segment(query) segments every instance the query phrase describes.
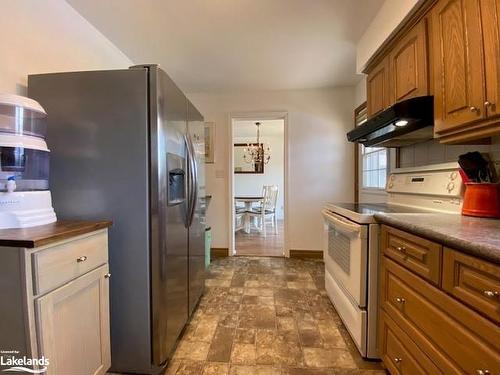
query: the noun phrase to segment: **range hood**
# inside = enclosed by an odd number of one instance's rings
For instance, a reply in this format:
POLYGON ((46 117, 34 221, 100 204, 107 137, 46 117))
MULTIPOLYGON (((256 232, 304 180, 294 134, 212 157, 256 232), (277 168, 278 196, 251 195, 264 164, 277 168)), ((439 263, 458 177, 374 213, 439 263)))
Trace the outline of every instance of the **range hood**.
POLYGON ((434 115, 433 96, 421 96, 398 102, 354 129, 346 134, 349 142, 358 142, 366 146, 391 147, 401 147, 410 145, 432 139, 433 135, 434 115))

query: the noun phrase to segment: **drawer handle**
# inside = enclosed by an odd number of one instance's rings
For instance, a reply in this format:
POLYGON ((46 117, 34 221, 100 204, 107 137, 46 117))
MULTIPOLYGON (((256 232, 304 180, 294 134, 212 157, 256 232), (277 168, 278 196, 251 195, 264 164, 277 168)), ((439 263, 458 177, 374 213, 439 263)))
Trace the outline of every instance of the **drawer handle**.
POLYGON ((500 293, 496 291, 484 290, 483 293, 486 297, 491 298, 498 298, 500 297, 500 293))
POLYGON ((397 250, 400 252, 404 252, 402 253, 406 252, 406 248, 404 246, 402 247, 397 247, 397 250))
POLYGON ((485 370, 481 369, 477 370, 476 371, 477 375, 490 375, 490 371, 486 369, 485 370))
POLYGON ((402 362, 402 358, 396 357, 395 359, 394 357, 394 361, 396 364, 400 364, 398 363, 402 362))
POLYGON ((87 260, 87 256, 82 256, 77 258, 77 262, 79 263, 83 262, 87 260))
POLYGON ((395 301, 400 304, 404 304, 406 301, 405 299, 401 297, 397 297, 396 299, 395 297, 395 301))

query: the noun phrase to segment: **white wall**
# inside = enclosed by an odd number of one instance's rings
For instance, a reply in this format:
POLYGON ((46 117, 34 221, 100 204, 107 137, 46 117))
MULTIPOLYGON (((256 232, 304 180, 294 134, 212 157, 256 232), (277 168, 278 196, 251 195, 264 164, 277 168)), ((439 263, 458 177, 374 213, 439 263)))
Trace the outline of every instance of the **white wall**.
POLYGON ((356 67, 358 74, 362 71, 370 58, 393 31, 416 5, 423 0, 386 0, 372 21, 359 41, 357 47, 356 67))
POLYGON ((208 164, 206 171, 207 194, 213 195, 207 216, 208 223, 213 227, 213 247, 228 247, 228 236, 230 228, 228 214, 229 195, 227 189, 228 183, 229 147, 231 142, 228 138, 230 113, 257 111, 288 111, 289 199, 289 247, 293 249, 318 250, 322 248, 322 237, 323 223, 320 211, 326 201, 351 201, 353 197, 353 146, 346 141, 346 132, 352 128, 352 110, 354 106, 354 88, 347 88, 288 91, 275 91, 229 94, 211 94, 201 93, 188 95, 190 99, 205 117, 206 121, 214 121, 216 125, 216 137, 215 164, 208 164))
MULTIPOLYGON (((278 219, 284 219, 284 133, 281 135, 266 136, 261 140, 271 147, 271 157, 268 164, 265 164, 263 174, 234 174, 234 188, 235 196, 256 195, 261 195, 263 186, 270 185, 278 185, 278 195, 276 209, 276 214, 278 219)), ((255 142, 255 137, 233 137, 234 143, 250 143, 255 142)))
POLYGON ((116 47, 70 6, 66 1, 58 0, 5 0, 1 2, 0 23, 2 30, 0 34, 0 44, 2 51, 0 59, 0 92, 15 93, 26 96, 27 74, 61 71, 121 68, 126 68, 133 63, 116 47))

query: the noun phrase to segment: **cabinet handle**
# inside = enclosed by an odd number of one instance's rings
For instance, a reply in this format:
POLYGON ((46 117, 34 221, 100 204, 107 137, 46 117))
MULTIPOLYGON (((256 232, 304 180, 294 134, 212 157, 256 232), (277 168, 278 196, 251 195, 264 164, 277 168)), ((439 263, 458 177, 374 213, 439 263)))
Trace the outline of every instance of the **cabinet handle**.
POLYGON ((479 370, 476 370, 476 374, 479 375, 490 375, 490 371, 486 369, 485 370, 481 369, 477 369, 479 370))
POLYGON ((477 107, 473 106, 470 106, 469 109, 471 112, 477 112, 479 111, 477 107))
POLYGON ((494 105, 495 104, 488 101, 485 101, 484 105, 486 108, 490 107, 494 105))
POLYGON ((103 276, 107 279, 109 279, 111 277, 111 273, 108 273, 103 276))
POLYGON ((83 262, 87 260, 87 256, 82 256, 78 258, 77 257, 77 261, 78 263, 83 262))
POLYGON ((402 362, 402 358, 396 357, 395 356, 394 361, 397 365, 398 364, 401 362, 402 362))
POLYGON ((486 297, 491 298, 498 298, 500 297, 500 293, 495 291, 486 290, 482 292, 486 297))
POLYGON ((406 250, 407 249, 403 246, 404 247, 397 247, 397 250, 400 252, 405 252, 406 250))
POLYGON ((405 299, 401 297, 397 297, 396 299, 395 297, 395 301, 400 304, 404 304, 406 301, 405 299))

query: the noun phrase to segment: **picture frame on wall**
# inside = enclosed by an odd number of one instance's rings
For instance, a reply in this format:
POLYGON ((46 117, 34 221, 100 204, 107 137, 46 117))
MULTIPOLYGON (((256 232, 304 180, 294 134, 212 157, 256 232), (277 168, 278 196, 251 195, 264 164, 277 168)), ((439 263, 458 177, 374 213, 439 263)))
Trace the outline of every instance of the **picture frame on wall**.
POLYGON ((205 140, 205 164, 213 164, 215 161, 215 122, 205 122, 204 134, 205 140))

